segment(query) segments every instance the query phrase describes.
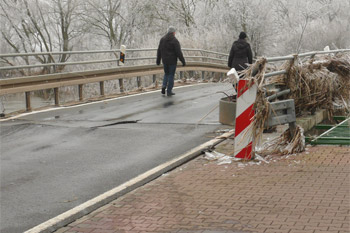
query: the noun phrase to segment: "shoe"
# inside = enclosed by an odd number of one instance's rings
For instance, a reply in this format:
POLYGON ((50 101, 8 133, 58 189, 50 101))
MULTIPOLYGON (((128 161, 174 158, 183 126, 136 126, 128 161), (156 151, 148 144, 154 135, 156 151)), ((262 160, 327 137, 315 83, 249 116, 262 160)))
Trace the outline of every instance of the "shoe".
POLYGON ((171 96, 176 94, 172 92, 171 93, 167 93, 167 96, 171 96))
POLYGON ((165 94, 165 88, 162 88, 161 93, 164 94, 165 94))

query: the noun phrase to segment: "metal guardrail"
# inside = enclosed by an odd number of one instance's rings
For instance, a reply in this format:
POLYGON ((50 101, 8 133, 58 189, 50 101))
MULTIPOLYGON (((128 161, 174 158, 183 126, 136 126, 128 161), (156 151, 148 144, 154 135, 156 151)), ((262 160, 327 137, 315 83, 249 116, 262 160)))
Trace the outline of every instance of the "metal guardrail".
MULTIPOLYGON (((65 86, 112 80, 137 77, 160 74, 164 72, 162 66, 152 65, 144 65, 142 66, 128 66, 108 69, 100 70, 95 70, 82 72, 60 73, 45 75, 32 76, 4 79, 0 79, 0 95, 22 92, 32 91, 65 86)), ((186 66, 178 66, 177 71, 183 72, 184 71, 202 71, 226 73, 228 70, 227 66, 218 64, 199 62, 188 62, 186 66)))
MULTIPOLYGON (((85 65, 89 64, 110 63, 115 63, 119 65, 119 54, 121 50, 117 49, 118 50, 106 50, 84 51, 55 52, 24 53, 4 54, 0 54, 0 59, 10 57, 10 58, 19 57, 30 57, 47 56, 47 60, 48 59, 54 60, 52 56, 61 55, 72 55, 99 54, 103 53, 108 54, 112 54, 116 57, 115 59, 95 60, 84 61, 70 62, 55 62, 39 64, 27 65, 6 66, 0 67, 0 71, 12 70, 25 69, 37 68, 42 67, 53 67, 73 65, 85 65)), ((212 51, 207 50, 195 49, 184 48, 181 50, 185 53, 186 52, 199 52, 203 55, 199 56, 184 56, 187 61, 188 59, 195 60, 200 60, 202 61, 206 59, 221 62, 219 63, 227 62, 228 54, 220 53, 212 51), (225 59, 214 57, 210 57, 209 55, 214 55, 218 56, 225 57, 225 59), (206 54, 206 56, 202 54, 206 54)), ((154 56, 140 57, 127 57, 126 62, 131 61, 152 60, 155 64, 157 48, 147 48, 145 49, 127 49, 126 52, 128 54, 138 52, 153 52, 154 56)))
POLYGON ((270 102, 269 115, 267 122, 267 127, 272 127, 278 125, 282 125, 288 123, 289 123, 289 125, 290 131, 293 138, 296 127, 296 121, 295 110, 294 99, 289 99, 285 100, 279 101, 271 103, 270 102))
MULTIPOLYGON (((26 96, 26 107, 27 111, 31 111, 30 96, 31 91, 48 89, 53 88, 55 96, 55 105, 59 105, 58 92, 60 87, 67 86, 78 85, 79 89, 79 100, 83 101, 83 84, 98 82, 100 83, 100 95, 104 97, 104 81, 111 80, 115 80, 119 79, 120 90, 123 91, 123 79, 127 78, 138 77, 137 85, 140 86, 142 76, 153 75, 153 82, 157 81, 155 75, 163 73, 163 67, 154 65, 139 65, 137 66, 121 66, 114 68, 76 72, 57 73, 45 75, 38 75, 12 78, 0 79, 0 96, 13 93, 25 92, 26 96)), ((204 53, 225 57, 228 58, 227 54, 204 50, 196 49, 183 49, 184 52, 200 52, 202 56, 185 56, 186 59, 201 60, 199 61, 187 61, 186 67, 178 66, 177 71, 180 71, 180 77, 182 77, 184 71, 202 71, 202 78, 204 75, 204 71, 226 73, 229 69, 226 64, 227 60, 215 57, 203 56, 204 53), (209 60, 218 61, 217 63, 204 62, 209 60)), ((97 51, 81 51, 63 52, 41 53, 15 54, 6 54, 0 55, 0 57, 31 56, 47 55, 78 54, 107 53, 115 53, 121 50, 101 50, 97 51)), ((267 62, 271 62, 293 60, 297 57, 313 57, 319 54, 350 52, 350 49, 341 49, 343 50, 322 51, 305 53, 297 55, 291 55, 287 56, 266 58, 267 62)), ((60 65, 86 64, 97 63, 114 62, 118 59, 112 59, 108 60, 103 60, 85 61, 65 63, 58 63, 60 65)), ((155 62, 155 56, 150 57, 127 57, 126 60, 133 61, 151 59, 155 62)), ((281 70, 265 74, 265 78, 273 76, 286 74, 288 70, 281 70)), ((138 52, 143 52, 156 51, 155 47, 148 49, 128 49, 127 53, 138 52)), ((21 69, 22 66, 7 67, 8 70, 15 69, 21 69)), ((25 68, 38 67, 42 65, 30 65, 25 68)), ((57 63, 44 65, 51 66, 57 63)), ((3 71, 6 68, 2 67, 3 71)))
MULTIPOLYGON (((31 103, 30 92, 39 90, 50 89, 54 89, 55 105, 59 107, 59 88, 65 86, 71 86, 78 85, 79 95, 79 100, 83 102, 83 85, 90 83, 99 83, 100 87, 100 95, 104 97, 105 93, 104 82, 110 80, 119 80, 119 84, 121 92, 124 92, 123 80, 125 79, 137 77, 137 83, 138 87, 141 87, 141 77, 151 75, 156 86, 156 74, 163 74, 163 67, 155 65, 144 65, 142 66, 121 66, 117 68, 79 72, 62 73, 58 73, 46 75, 41 75, 4 79, 0 79, 0 96, 8 94, 24 92, 26 100, 26 110, 31 112, 31 103)), ((201 62, 187 62, 186 66, 178 66, 177 71, 181 72, 179 77, 183 76, 183 71, 202 71, 202 78, 204 75, 204 71, 226 73, 229 69, 226 65, 201 62)))
POLYGON ((284 56, 280 57, 276 57, 266 58, 267 60, 267 62, 271 62, 287 60, 293 60, 295 57, 296 56, 300 58, 301 57, 306 57, 308 56, 313 57, 317 55, 325 54, 336 53, 350 52, 350 49, 339 49, 339 50, 321 51, 316 51, 299 54, 293 55, 284 56))

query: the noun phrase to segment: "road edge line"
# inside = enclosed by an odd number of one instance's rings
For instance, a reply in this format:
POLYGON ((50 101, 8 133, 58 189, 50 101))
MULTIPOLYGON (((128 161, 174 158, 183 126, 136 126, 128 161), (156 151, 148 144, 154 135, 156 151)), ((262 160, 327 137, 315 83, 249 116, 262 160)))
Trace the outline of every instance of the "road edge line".
POLYGON ((193 159, 202 154, 204 150, 214 147, 228 138, 234 135, 234 130, 231 130, 223 134, 190 150, 184 154, 181 155, 148 171, 143 173, 132 179, 102 194, 79 205, 59 215, 24 232, 25 233, 50 233, 55 231, 94 211, 103 206, 135 189, 144 185, 157 178, 163 174, 193 159))

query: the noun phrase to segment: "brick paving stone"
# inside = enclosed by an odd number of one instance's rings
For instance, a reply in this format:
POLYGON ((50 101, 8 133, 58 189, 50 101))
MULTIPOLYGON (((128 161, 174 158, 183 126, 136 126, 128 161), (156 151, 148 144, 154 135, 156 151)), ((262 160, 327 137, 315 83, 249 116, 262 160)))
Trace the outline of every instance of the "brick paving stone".
POLYGON ((122 232, 188 232, 192 233, 203 232, 286 232, 290 233, 325 232, 349 232, 350 198, 350 147, 328 146, 307 147, 305 152, 295 155, 270 158, 268 163, 254 161, 248 162, 232 162, 231 164, 217 165, 216 161, 207 161, 201 156, 133 191, 57 231, 58 233, 79 232, 122 232))

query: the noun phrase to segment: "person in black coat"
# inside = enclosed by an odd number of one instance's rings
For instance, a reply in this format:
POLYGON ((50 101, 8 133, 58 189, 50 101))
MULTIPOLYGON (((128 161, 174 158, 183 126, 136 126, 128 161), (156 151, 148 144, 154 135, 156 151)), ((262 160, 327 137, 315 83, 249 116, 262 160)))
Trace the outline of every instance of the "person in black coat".
POLYGON ((186 63, 182 53, 180 44, 178 40, 176 39, 175 35, 176 29, 171 26, 168 28, 168 33, 163 37, 161 39, 158 47, 156 64, 159 65, 162 60, 164 71, 164 75, 162 88, 161 93, 165 95, 165 91, 167 88, 167 96, 176 95, 172 91, 174 84, 174 77, 176 69, 178 58, 182 63, 185 67, 186 63))
POLYGON ((250 45, 246 40, 247 36, 245 32, 241 32, 238 40, 234 42, 231 48, 228 61, 228 66, 231 68, 235 68, 237 72, 238 71, 242 71, 248 67, 247 63, 252 64, 252 51, 250 45))

